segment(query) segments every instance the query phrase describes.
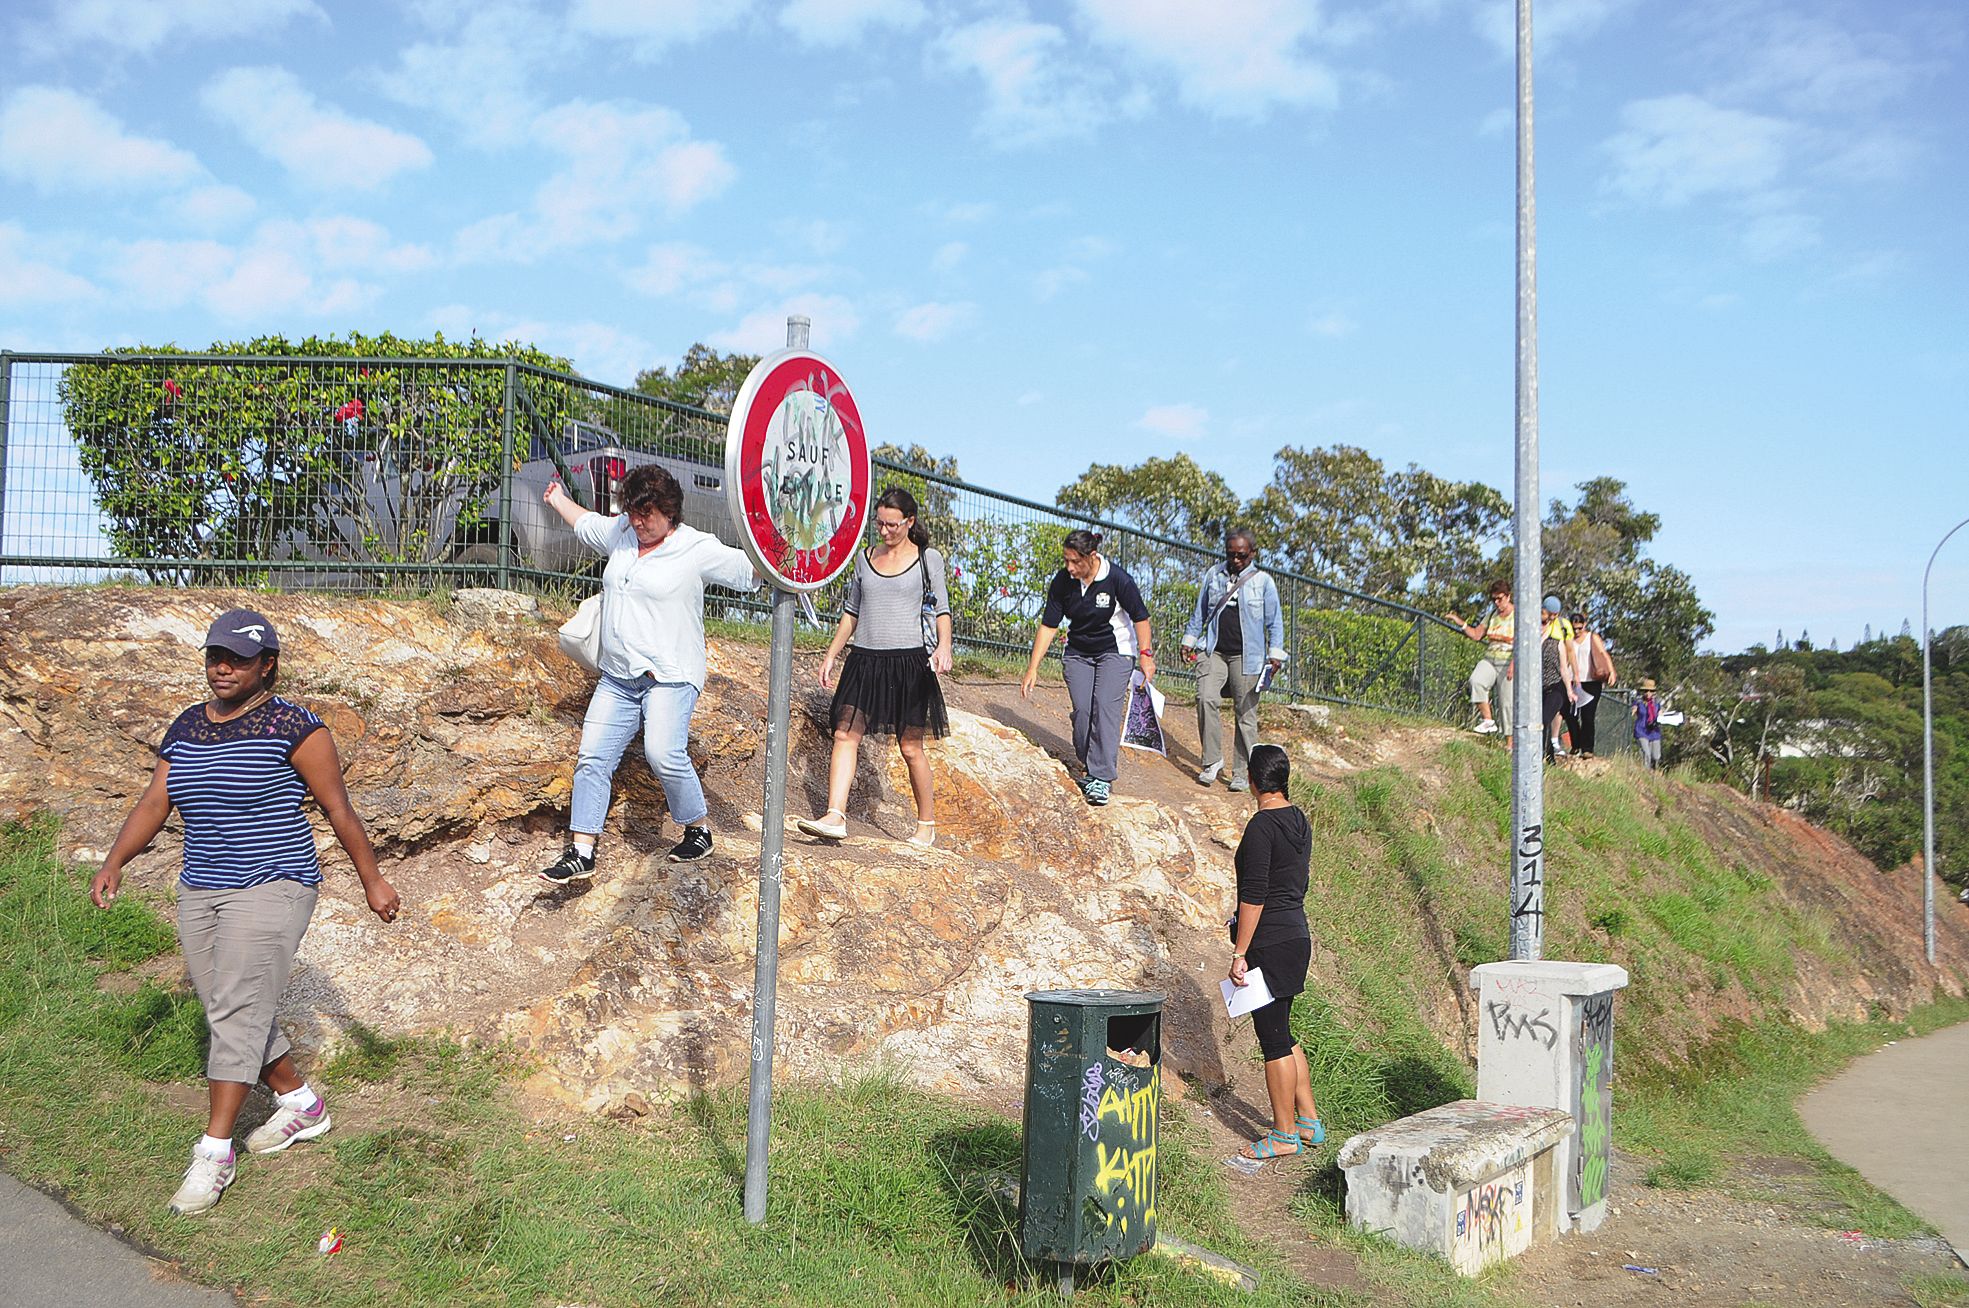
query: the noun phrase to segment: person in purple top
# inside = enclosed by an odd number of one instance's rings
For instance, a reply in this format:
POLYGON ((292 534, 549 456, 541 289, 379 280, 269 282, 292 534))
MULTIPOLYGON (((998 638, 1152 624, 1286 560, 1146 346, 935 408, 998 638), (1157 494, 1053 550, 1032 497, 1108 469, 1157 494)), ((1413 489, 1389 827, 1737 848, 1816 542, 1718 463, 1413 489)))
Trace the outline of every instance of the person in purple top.
POLYGON ((1634 733, 1645 765, 1650 771, 1660 768, 1662 732, 1660 721, 1660 706, 1656 697, 1656 683, 1651 679, 1643 679, 1639 686, 1640 697, 1634 705, 1634 733))
POLYGON ((175 807, 185 830, 176 927, 188 970, 209 1024, 208 1123, 170 1208, 180 1216, 209 1210, 236 1177, 232 1132, 252 1085, 263 1080, 275 1094, 276 1112, 246 1139, 249 1152, 268 1154, 325 1134, 332 1124, 325 1103, 302 1079, 275 1016, 322 881, 312 828, 300 805, 312 795, 357 871, 370 909, 387 924, 400 914, 400 896, 380 872, 369 840, 348 799, 338 755, 327 728, 310 710, 274 694, 281 643, 270 620, 252 610, 234 609, 213 623, 205 639, 205 676, 214 696, 181 712, 165 734, 152 777, 91 883, 90 900, 107 910, 119 894, 125 864, 152 843, 175 807))

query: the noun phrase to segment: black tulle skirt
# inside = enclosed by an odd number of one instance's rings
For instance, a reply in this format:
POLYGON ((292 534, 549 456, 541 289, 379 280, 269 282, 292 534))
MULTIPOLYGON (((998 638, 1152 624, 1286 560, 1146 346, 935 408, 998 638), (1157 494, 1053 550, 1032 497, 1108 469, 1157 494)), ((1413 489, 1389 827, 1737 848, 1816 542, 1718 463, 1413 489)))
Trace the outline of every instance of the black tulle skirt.
POLYGON ((948 733, 947 714, 938 678, 929 665, 929 652, 922 647, 882 650, 868 650, 850 646, 837 683, 830 714, 833 726, 858 725, 868 733, 896 735, 913 731, 940 738, 948 733))

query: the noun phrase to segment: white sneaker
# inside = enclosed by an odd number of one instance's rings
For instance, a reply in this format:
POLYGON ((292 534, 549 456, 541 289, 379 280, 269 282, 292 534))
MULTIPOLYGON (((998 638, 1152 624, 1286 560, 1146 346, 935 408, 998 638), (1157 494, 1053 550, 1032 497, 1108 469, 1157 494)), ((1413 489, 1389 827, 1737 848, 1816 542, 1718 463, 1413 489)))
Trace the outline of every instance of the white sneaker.
POLYGON ((327 1111, 325 1101, 318 1094, 313 1112, 304 1112, 277 1105, 276 1110, 268 1120, 248 1136, 246 1143, 248 1151, 258 1154, 268 1154, 280 1152, 296 1142, 314 1139, 328 1132, 332 1126, 332 1120, 327 1111))
POLYGON ((1494 719, 1480 719, 1472 729, 1477 734, 1497 734, 1500 729, 1494 719))
POLYGON ((1222 771, 1223 765, 1221 760, 1202 769, 1197 775, 1198 784, 1208 786, 1214 783, 1222 771))
POLYGON ((205 1212, 215 1206, 223 1192, 235 1180, 236 1168, 232 1155, 223 1160, 208 1158, 194 1148, 192 1161, 179 1188, 170 1202, 170 1212, 179 1215, 191 1215, 205 1212))

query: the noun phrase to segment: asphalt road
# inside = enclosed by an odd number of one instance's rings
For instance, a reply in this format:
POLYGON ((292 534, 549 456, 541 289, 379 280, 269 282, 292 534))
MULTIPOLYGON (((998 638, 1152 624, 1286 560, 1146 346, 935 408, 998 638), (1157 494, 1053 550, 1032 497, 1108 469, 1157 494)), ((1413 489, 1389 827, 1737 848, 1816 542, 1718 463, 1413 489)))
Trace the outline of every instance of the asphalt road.
POLYGON ((0 1172, 0 1302, 11 1308, 78 1308, 83 1305, 117 1305, 121 1308, 235 1308, 236 1301, 229 1294, 188 1284, 129 1245, 79 1219, 53 1199, 0 1172))
POLYGON ((1797 1107, 1806 1126, 1829 1152, 1936 1227, 1962 1256, 1969 1257, 1969 1052, 1969 1022, 1916 1039, 1900 1041, 1862 1059, 1800 1100, 1797 1107))

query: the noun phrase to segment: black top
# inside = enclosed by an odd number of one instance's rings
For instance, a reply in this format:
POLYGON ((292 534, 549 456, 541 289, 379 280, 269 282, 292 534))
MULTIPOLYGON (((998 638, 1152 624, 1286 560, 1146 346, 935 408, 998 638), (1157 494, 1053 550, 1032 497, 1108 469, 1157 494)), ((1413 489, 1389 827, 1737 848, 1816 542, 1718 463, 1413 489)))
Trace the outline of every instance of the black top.
POLYGON ((1541 649, 1542 683, 1545 688, 1562 685, 1564 681, 1562 657, 1559 639, 1548 636, 1543 640, 1541 649))
POLYGON ((1311 937, 1303 903, 1308 888, 1311 833, 1310 824, 1301 810, 1290 805, 1282 808, 1259 810, 1248 823, 1235 855, 1239 904, 1263 905, 1263 911, 1251 944, 1255 948, 1311 937))
POLYGON ((1150 614, 1133 579, 1122 568, 1103 557, 1100 573, 1084 587, 1067 570, 1060 570, 1049 585, 1040 624, 1056 629, 1067 624, 1067 647, 1072 652, 1089 656, 1116 652, 1132 655, 1138 652, 1133 623, 1149 620, 1150 614))
POLYGON ((1218 630, 1215 650, 1220 654, 1228 656, 1241 655, 1243 650, 1242 627, 1239 606, 1240 593, 1233 591, 1222 605, 1218 618, 1218 630))

